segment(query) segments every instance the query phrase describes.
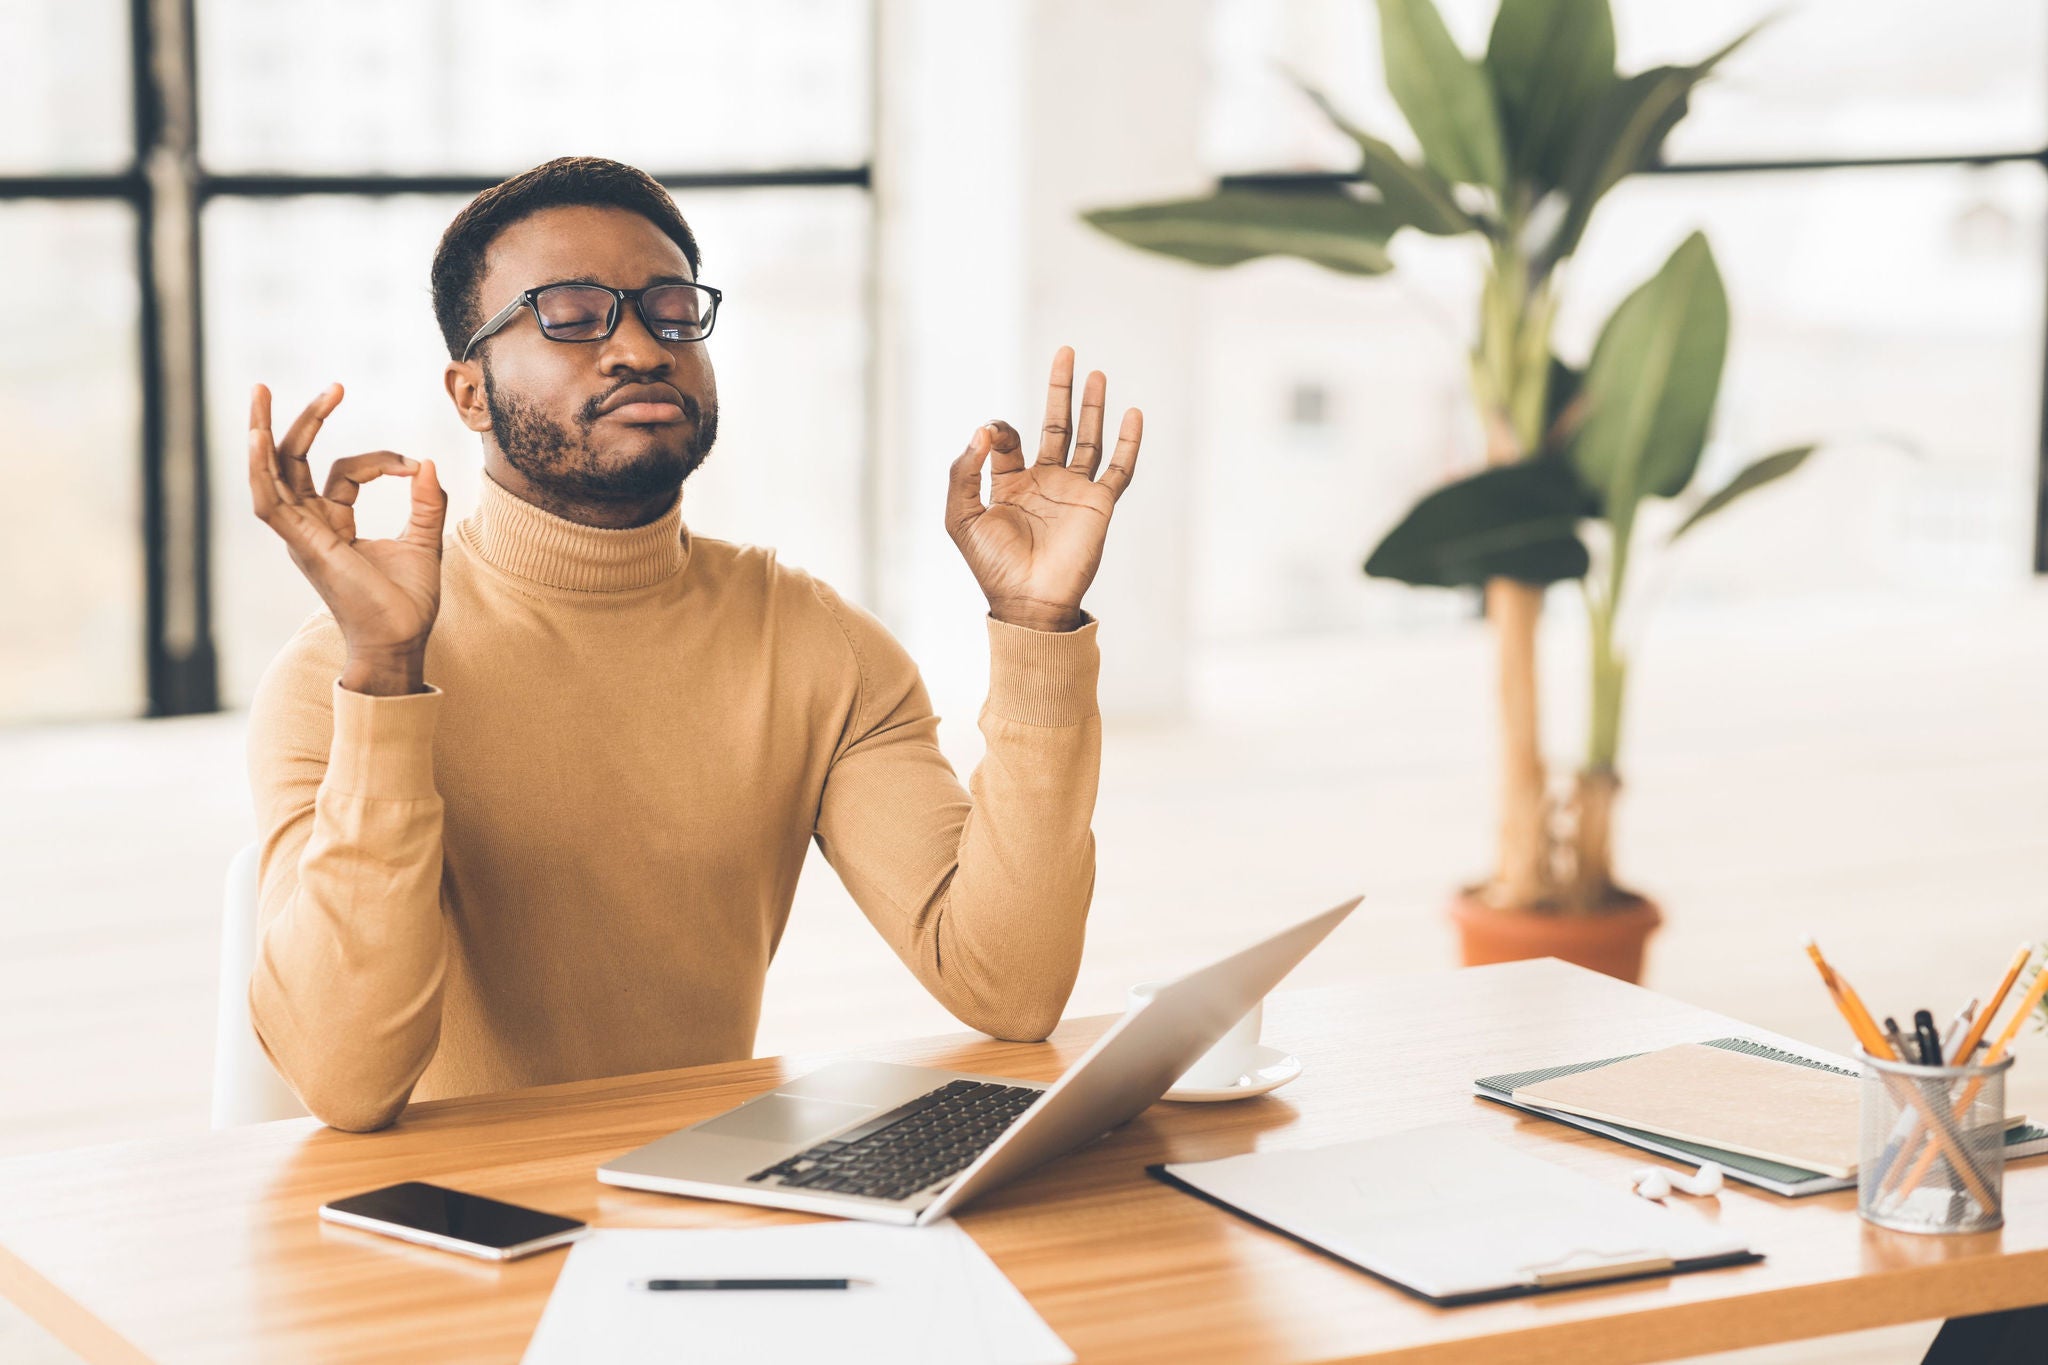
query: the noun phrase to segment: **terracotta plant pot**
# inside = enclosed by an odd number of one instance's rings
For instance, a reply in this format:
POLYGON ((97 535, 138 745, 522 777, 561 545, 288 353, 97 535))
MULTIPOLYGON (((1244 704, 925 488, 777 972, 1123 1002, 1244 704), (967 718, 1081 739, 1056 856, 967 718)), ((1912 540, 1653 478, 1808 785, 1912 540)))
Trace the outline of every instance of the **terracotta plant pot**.
POLYGON ((1463 965, 1470 966, 1551 956, 1633 983, 1640 981, 1647 938, 1662 921, 1654 902, 1632 894, 1614 909, 1591 915, 1569 915, 1524 909, 1495 910, 1470 889, 1456 896, 1448 912, 1459 933, 1463 965))

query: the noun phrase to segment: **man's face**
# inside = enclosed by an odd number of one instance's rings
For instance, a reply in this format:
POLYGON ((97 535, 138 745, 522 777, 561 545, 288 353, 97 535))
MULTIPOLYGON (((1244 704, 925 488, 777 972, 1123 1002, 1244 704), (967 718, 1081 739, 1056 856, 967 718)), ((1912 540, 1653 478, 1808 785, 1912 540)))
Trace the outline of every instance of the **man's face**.
MULTIPOLYGON (((508 463, 537 487, 571 502, 632 504, 677 488, 706 458, 716 436, 717 394, 706 341, 663 342, 649 332, 632 302, 624 302, 613 335, 598 341, 558 342, 544 338, 530 309, 478 346, 494 442, 508 463)), ((694 278, 682 249, 647 218, 613 207, 569 206, 542 210, 503 230, 487 251, 479 301, 485 319, 522 291, 560 282, 582 282, 629 290, 694 278)))

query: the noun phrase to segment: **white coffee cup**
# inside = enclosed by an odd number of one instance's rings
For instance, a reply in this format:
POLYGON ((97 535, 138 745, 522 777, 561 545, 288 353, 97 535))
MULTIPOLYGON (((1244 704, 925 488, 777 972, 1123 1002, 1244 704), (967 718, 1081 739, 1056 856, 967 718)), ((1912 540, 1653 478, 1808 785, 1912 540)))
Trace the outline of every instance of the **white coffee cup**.
MULTIPOLYGON (((1215 1089, 1231 1086, 1254 1068, 1261 1033, 1263 1000, 1253 1006, 1215 1045, 1184 1072, 1174 1084, 1174 1089, 1215 1089)), ((1169 983, 1161 981, 1146 981, 1130 987, 1128 993, 1129 1008, 1134 1010, 1149 1000, 1159 988, 1169 983)))

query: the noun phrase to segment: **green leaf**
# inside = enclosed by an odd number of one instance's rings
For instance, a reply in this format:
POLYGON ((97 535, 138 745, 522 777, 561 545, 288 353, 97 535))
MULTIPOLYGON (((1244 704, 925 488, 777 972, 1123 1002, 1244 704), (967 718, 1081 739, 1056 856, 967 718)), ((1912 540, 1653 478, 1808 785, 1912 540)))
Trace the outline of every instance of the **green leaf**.
POLYGON ((1727 342, 1729 305, 1706 237, 1696 231, 1674 251, 1660 271, 1628 296, 1604 326, 1584 376, 1585 416, 1570 446, 1570 459, 1587 485, 1602 492, 1603 514, 1623 532, 1631 524, 1636 503, 1645 493, 1669 498, 1682 491, 1694 473, 1718 391, 1727 342))
POLYGON ((1563 452, 1571 442, 1585 412, 1585 403, 1578 403, 1585 388, 1585 370, 1576 370, 1555 356, 1550 356, 1550 383, 1544 392, 1544 412, 1542 416, 1542 448, 1548 452, 1563 452))
POLYGON ((1766 18, 1696 65, 1681 67, 1656 67, 1610 83, 1582 122, 1560 183, 1568 201, 1565 217, 1539 265, 1544 270, 1576 249, 1599 199, 1620 180, 1655 163, 1670 130, 1686 115, 1691 90, 1726 58, 1771 20, 1766 18))
POLYGON ((1817 448, 1817 444, 1809 444, 1785 449, 1760 458, 1747 466, 1725 485, 1702 502, 1668 538, 1667 544, 1675 541, 1700 522, 1724 508, 1741 496, 1794 472, 1817 448))
POLYGON ((1589 567, 1589 554, 1577 535, 1577 522, 1586 509, 1586 496, 1564 460, 1538 459, 1493 467, 1424 496, 1382 541, 1363 565, 1365 574, 1422 586, 1472 586, 1498 576, 1540 585, 1584 576, 1589 567))
POLYGON ((1542 189, 1560 184, 1581 126, 1614 78, 1615 38, 1608 0, 1502 0, 1491 34, 1485 64, 1496 97, 1512 175, 1519 180, 1533 180, 1542 189))
POLYGON ((1432 235, 1454 235, 1481 229, 1481 223, 1460 209, 1447 182, 1428 167, 1412 166, 1391 146, 1348 121, 1322 93, 1297 77, 1295 82, 1319 107, 1325 115, 1361 149, 1363 173, 1379 194, 1382 202, 1404 225, 1432 235))
POLYGON ((1298 191, 1224 189, 1208 197, 1094 210, 1081 215, 1091 226, 1130 245, 1207 267, 1224 267, 1265 256, 1292 255, 1343 273, 1378 276, 1393 269, 1384 245, 1400 222, 1385 205, 1359 200, 1338 186, 1298 191))
POLYGON ((1383 60, 1387 85, 1413 130, 1429 165, 1448 181, 1484 185, 1503 195, 1506 189, 1499 128, 1490 85, 1479 68, 1456 47, 1431 0, 1379 0, 1383 60))

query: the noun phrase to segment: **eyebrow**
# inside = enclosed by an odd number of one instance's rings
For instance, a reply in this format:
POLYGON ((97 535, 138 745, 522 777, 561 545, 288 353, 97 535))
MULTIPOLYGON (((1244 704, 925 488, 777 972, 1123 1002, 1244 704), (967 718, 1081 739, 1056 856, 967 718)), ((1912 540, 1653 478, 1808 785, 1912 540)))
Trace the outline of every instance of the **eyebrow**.
MULTIPOLYGON (((585 277, 565 277, 546 280, 539 284, 530 287, 534 289, 548 288, 556 285, 575 284, 597 285, 601 287, 609 287, 596 280, 585 277)), ((662 285, 675 284, 695 284, 695 281, 686 276, 671 274, 663 274, 651 278, 640 288, 650 288, 662 285)))

